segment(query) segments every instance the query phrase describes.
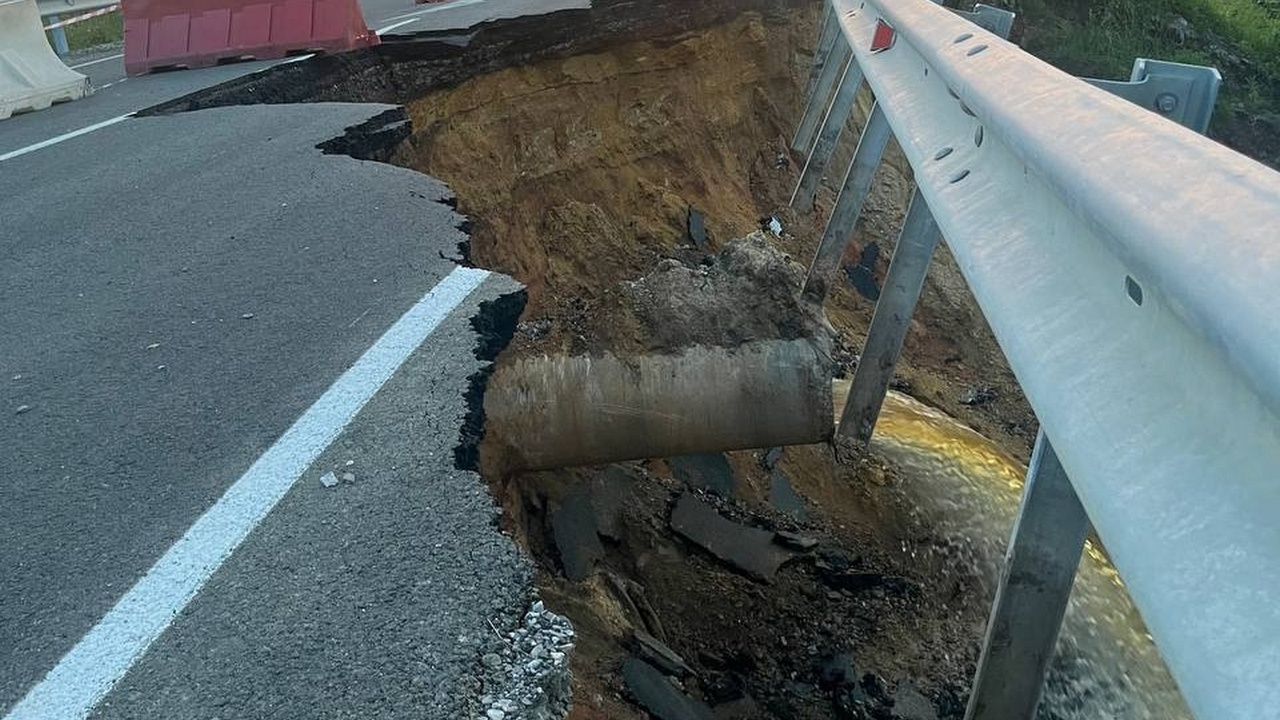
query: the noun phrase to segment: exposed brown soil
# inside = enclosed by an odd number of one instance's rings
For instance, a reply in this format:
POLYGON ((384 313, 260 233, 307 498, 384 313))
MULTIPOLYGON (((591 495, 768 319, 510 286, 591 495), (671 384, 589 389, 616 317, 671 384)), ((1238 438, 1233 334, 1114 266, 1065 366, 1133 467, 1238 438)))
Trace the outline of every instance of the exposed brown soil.
MULTIPOLYGON (((666 257, 695 266, 708 254, 760 228, 760 220, 776 213, 786 230, 772 242, 803 264, 813 253, 833 193, 825 189, 814 213, 799 215, 785 208, 802 162, 786 149, 802 105, 820 4, 778 1, 776 13, 750 12, 710 31, 621 44, 604 51, 498 71, 425 96, 408 106, 416 131, 395 160, 447 181, 472 222, 470 257, 475 264, 509 273, 529 286, 529 303, 507 358, 533 353, 637 352, 653 347, 653 334, 637 319, 622 284, 643 277, 666 257), (686 234, 690 208, 705 214, 710 243, 695 249, 686 234)), ((663 638, 695 671, 682 688, 716 706, 720 717, 817 718, 887 714, 890 703, 858 705, 858 697, 917 685, 941 717, 958 717, 986 611, 960 579, 939 583, 926 538, 903 521, 909 510, 880 488, 891 471, 871 457, 835 458, 827 445, 787 449, 776 467, 807 502, 805 520, 781 512, 769 500, 773 475, 753 452, 728 453, 733 489, 729 500, 703 494, 724 516, 758 528, 798 531, 819 544, 784 566, 772 583, 750 579, 669 528, 671 507, 687 489, 666 461, 490 478, 511 529, 539 563, 539 584, 549 607, 572 618, 578 637, 574 719, 644 717, 628 697, 618 670, 636 628, 663 638), (626 478, 621 517, 603 539, 604 556, 586 580, 569 581, 551 520, 575 493, 585 493, 608 478, 626 478), (852 652, 857 676, 847 681, 824 677, 823 663, 852 652), (839 578, 850 573, 870 579, 865 587, 842 586, 839 578)), ((1034 419, 949 255, 940 251, 904 351, 899 386, 954 415, 1025 460, 1035 432, 1034 419), (980 389, 978 405, 961 402, 980 389)), ((855 264, 872 241, 882 248, 874 275, 881 282, 911 187, 901 155, 891 151, 845 262, 855 264)), ((848 365, 861 345, 874 305, 843 281, 827 303, 827 315, 840 336, 836 357, 848 365)), ((852 127, 832 167, 843 167, 857 133, 852 127)))
MULTIPOLYGON (((817 19, 817 4, 806 4, 791 15, 751 13, 716 30, 657 41, 625 43, 603 52, 502 70, 426 96, 408 106, 417 131, 397 160, 446 180, 458 195, 461 209, 472 219, 471 259, 479 265, 511 274, 529 286, 529 303, 516 347, 525 351, 616 352, 647 344, 629 318, 618 318, 619 283, 643 276, 663 257, 697 259, 685 236, 689 208, 706 213, 710 252, 758 228, 760 219, 777 212, 786 229, 777 244, 805 264, 817 243, 834 192, 826 188, 815 212, 800 216, 786 208, 802 160, 786 148, 801 107, 817 19)), ((1033 419, 953 261, 942 248, 908 339, 899 373, 920 399, 945 409, 1025 458, 1035 434, 1033 419), (991 387, 1000 399, 972 409, 958 402, 969 388, 991 387)), ((845 261, 855 264, 869 242, 880 245, 876 280, 882 280, 911 187, 905 159, 892 147, 845 261)), ((843 282, 828 301, 827 313, 854 353, 860 348, 874 305, 843 282)), ((851 153, 857 127, 849 128, 833 168, 851 153)))

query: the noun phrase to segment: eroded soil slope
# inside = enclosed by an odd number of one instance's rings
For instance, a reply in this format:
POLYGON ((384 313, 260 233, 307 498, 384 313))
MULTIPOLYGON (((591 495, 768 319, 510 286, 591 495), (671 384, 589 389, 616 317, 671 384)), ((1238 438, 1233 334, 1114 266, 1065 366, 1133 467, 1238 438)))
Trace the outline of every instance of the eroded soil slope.
MULTIPOLYGON (((499 71, 424 97, 408 106, 417 132, 396 160, 446 180, 459 196, 461 210, 472 218, 471 262, 511 274, 530 286, 530 301, 516 345, 526 350, 583 352, 618 351, 646 344, 619 306, 618 282, 641 277, 663 256, 690 261, 758 228, 762 219, 777 213, 785 227, 777 245, 807 265, 834 194, 827 188, 815 211, 798 215, 785 208, 804 158, 793 157, 787 146, 802 104, 817 23, 817 3, 780 3, 776 13, 750 13, 715 30, 656 41, 624 43, 605 51, 499 71), (690 209, 705 215, 708 246, 695 248, 687 234, 690 209)), ((1005 443, 1014 455, 1025 456, 1035 430, 1031 416, 956 268, 942 249, 908 340, 900 385, 1005 443)), ((874 280, 882 280, 910 190, 909 173, 896 149, 892 149, 846 259, 850 273, 869 258, 874 280)), ((846 363, 860 346, 874 303, 843 282, 828 304, 828 314, 846 339, 846 363)), ((848 129, 833 168, 851 153, 861 117, 848 129)))
MULTIPOLYGON (((643 718, 636 677, 628 675, 626 659, 646 652, 640 638, 651 636, 681 657, 680 691, 688 701, 713 706, 718 717, 810 718, 888 716, 923 703, 914 717, 958 717, 980 637, 987 592, 961 573, 946 573, 933 539, 890 490, 893 472, 871 457, 835 457, 828 446, 732 453, 489 479, 506 512, 505 522, 539 562, 540 584, 549 606, 570 616, 577 629, 575 718, 643 718), (773 534, 785 560, 769 578, 726 559, 681 528, 683 517, 708 511, 738 528, 773 534)), ((803 265, 808 262, 833 197, 828 187, 811 213, 785 208, 803 161, 787 145, 801 108, 820 11, 819 3, 779 2, 771 12, 750 12, 709 31, 618 44, 603 51, 497 71, 422 97, 409 105, 416 132, 395 160, 448 181, 471 222, 470 262, 511 274, 529 286, 529 301, 506 359, 536 353, 633 353, 661 349, 661 341, 639 321, 627 287, 665 259, 700 267, 728 242, 759 230, 764 219, 777 215, 785 229, 769 241, 803 265), (691 232, 691 217, 705 220, 707 238, 691 232)), ((952 261, 941 251, 908 342, 897 386, 953 413, 1023 457, 1034 434, 1033 421, 952 261)), ((901 158, 891 151, 844 264, 862 288, 841 281, 826 310, 838 334, 835 358, 846 372, 854 363, 874 307, 866 281, 881 282, 911 186, 901 158)), ((833 167, 847 161, 861 118, 855 118, 833 167)))

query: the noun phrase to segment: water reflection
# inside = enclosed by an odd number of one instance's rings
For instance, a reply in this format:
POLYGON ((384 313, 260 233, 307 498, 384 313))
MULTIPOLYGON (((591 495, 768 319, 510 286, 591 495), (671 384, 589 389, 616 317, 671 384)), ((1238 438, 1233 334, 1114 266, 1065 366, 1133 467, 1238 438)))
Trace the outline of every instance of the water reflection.
MULTIPOLYGON (((901 394, 889 393, 872 442, 873 449, 896 465, 901 482, 896 486, 919 519, 948 541, 938 552, 949 553, 948 562, 963 562, 984 578, 987 600, 994 591, 1005 546, 1019 503, 1025 467, 982 436, 943 413, 901 394)), ((1038 717, 1044 720, 1191 720, 1191 716, 1114 568, 1100 549, 1090 543, 1084 554, 1038 717)))

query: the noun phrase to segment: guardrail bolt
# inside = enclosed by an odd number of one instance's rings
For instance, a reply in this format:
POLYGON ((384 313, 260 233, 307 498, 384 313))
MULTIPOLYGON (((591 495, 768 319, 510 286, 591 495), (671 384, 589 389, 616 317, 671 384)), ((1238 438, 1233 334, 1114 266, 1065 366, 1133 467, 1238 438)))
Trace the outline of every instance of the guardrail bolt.
POLYGON ((1178 104, 1178 99, 1173 93, 1160 93, 1156 99, 1156 107, 1162 114, 1170 114, 1175 110, 1178 104))

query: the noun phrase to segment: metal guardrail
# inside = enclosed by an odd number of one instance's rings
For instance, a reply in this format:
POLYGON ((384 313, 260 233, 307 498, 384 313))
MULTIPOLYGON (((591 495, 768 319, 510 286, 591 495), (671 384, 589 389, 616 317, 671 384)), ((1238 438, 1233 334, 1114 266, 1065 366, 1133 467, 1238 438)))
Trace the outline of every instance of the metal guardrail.
MULTIPOLYGON (((927 0, 832 0, 810 99, 793 147, 805 153, 849 102, 838 102, 855 65, 877 98, 806 285, 806 295, 820 300, 841 258, 889 131, 898 138, 918 185, 870 332, 898 340, 865 350, 839 432, 847 437, 868 438, 902 338, 940 230, 1042 424, 967 716, 1005 720, 1032 717, 1089 521, 1097 530, 1195 716, 1215 720, 1274 716, 1280 700, 1280 455, 1280 220, 1280 174, 1128 101, 1056 70, 927 0)), ((1150 109, 1174 114, 1156 92, 1150 109)), ((1192 127, 1204 118, 1181 116, 1192 127)))
POLYGON ((38 7, 41 17, 64 14, 74 14, 96 10, 119 4, 121 0, 39 0, 38 7))
POLYGON ((39 14, 41 18, 49 18, 52 24, 45 27, 51 33, 54 50, 60 57, 68 54, 69 48, 64 26, 76 22, 77 18, 69 20, 63 20, 62 15, 83 13, 87 17, 89 13, 105 11, 119 5, 121 0, 40 0, 37 4, 39 14))

